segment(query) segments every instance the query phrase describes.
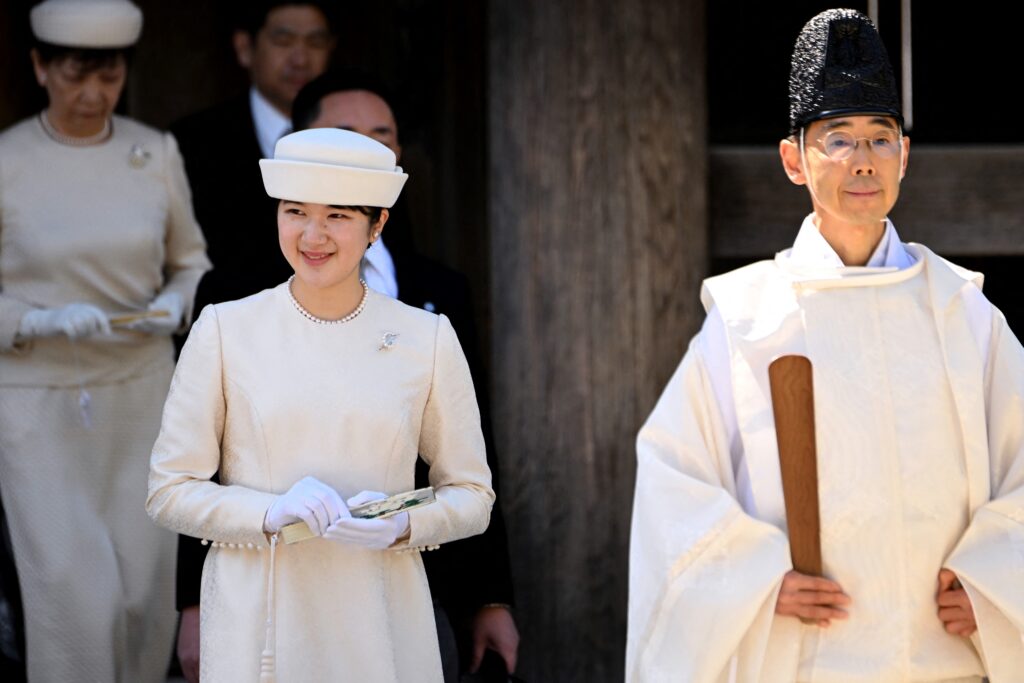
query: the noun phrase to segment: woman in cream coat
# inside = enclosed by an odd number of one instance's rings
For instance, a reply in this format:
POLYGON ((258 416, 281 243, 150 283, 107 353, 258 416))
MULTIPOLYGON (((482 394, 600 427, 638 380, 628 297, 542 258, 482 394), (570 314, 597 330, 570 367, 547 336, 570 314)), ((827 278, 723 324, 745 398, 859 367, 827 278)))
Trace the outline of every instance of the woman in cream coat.
POLYGON ((287 283, 244 299, 205 308, 185 344, 165 407, 162 430, 153 450, 147 510, 160 525, 213 542, 202 577, 201 676, 204 681, 376 681, 442 681, 431 599, 418 552, 485 530, 493 497, 471 379, 458 340, 448 320, 373 292, 359 278, 359 263, 369 243, 379 238, 388 209, 394 203, 406 178, 389 149, 367 137, 339 129, 314 129, 291 134, 278 142, 274 159, 261 162, 267 193, 280 200, 278 218, 281 249, 296 273, 287 283), (417 453, 429 462, 437 502, 385 520, 352 519, 348 506, 412 489, 417 453), (301 519, 320 537, 290 545, 277 545, 278 529, 301 519))
POLYGON ((0 480, 24 607, 27 677, 34 683, 77 681, 158 683, 165 680, 176 620, 173 602, 175 536, 154 525, 143 512, 148 453, 157 432, 175 361, 171 334, 191 321, 191 301, 201 276, 209 267, 201 232, 193 215, 183 163, 173 137, 113 112, 127 77, 127 53, 143 27, 141 10, 126 0, 46 0, 31 11, 34 74, 48 96, 48 108, 0 133, 0 480), (139 318, 132 324, 118 325, 120 316, 139 318))

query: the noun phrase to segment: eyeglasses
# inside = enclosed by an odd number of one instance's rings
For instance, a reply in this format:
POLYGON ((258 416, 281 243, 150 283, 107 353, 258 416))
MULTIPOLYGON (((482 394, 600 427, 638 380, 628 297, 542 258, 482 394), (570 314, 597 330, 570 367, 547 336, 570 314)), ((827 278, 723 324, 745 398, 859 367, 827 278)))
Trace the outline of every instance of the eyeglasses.
POLYGON ((841 161, 850 157, 858 146, 860 140, 865 140, 872 151, 880 158, 892 158, 900 152, 902 134, 894 130, 886 129, 868 136, 856 137, 851 132, 840 130, 833 130, 817 140, 821 145, 826 155, 833 161, 841 161))

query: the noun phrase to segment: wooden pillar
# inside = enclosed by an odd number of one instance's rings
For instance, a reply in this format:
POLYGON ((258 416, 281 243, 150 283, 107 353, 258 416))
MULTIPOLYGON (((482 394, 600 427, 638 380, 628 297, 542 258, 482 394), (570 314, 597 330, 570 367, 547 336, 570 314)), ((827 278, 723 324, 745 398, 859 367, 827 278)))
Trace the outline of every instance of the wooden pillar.
POLYGON ((635 467, 635 436, 703 318, 697 291, 707 267, 707 207, 704 0, 530 0, 498 1, 489 3, 488 108, 493 402, 501 462, 503 505, 508 520, 523 642, 521 672, 530 681, 621 681, 624 667, 628 545, 635 467))

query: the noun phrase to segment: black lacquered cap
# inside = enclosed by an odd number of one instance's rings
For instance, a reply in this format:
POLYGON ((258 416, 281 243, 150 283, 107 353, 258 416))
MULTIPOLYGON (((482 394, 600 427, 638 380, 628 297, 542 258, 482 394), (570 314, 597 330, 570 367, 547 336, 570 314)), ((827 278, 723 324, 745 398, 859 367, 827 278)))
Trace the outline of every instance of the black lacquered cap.
POLYGON ((792 57, 789 83, 790 93, 790 132, 795 134, 802 127, 815 120, 855 114, 878 114, 895 117, 902 127, 903 121, 894 75, 888 56, 877 30, 868 17, 852 9, 831 9, 817 15, 806 24, 797 39, 792 57))

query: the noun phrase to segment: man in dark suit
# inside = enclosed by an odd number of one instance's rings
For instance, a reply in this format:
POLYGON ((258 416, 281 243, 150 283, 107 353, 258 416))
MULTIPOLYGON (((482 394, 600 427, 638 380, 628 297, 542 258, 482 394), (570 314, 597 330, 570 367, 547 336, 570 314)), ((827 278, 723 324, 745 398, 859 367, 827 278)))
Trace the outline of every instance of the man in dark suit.
MULTIPOLYGON (((491 514, 491 522, 485 534, 443 545, 439 550, 422 555, 435 604, 439 606, 438 627, 443 659, 461 655, 462 670, 475 674, 482 666, 496 675, 485 680, 505 680, 515 669, 518 652, 519 635, 511 614, 512 592, 506 532, 500 502, 497 465, 487 408, 486 388, 480 368, 469 284, 463 275, 416 253, 402 199, 393 209, 382 236, 367 252, 362 268, 367 284, 412 306, 444 314, 451 320, 466 354, 477 392, 494 489, 499 495, 491 514), (451 623, 460 646, 458 653, 446 651, 446 620, 451 623)), ((293 129, 322 127, 342 128, 367 135, 390 147, 400 159, 398 128, 391 102, 396 101, 376 79, 365 73, 338 70, 327 72, 302 89, 293 106, 293 129)), ((427 466, 421 460, 417 473, 418 486, 426 485, 427 466)), ((446 681, 456 681, 455 662, 447 661, 446 681)))
POLYGON ((326 69, 334 43, 327 13, 318 2, 275 2, 248 3, 241 10, 239 27, 232 36, 238 63, 250 73, 251 89, 222 104, 184 118, 171 126, 185 161, 197 218, 203 230, 213 268, 199 285, 196 311, 206 304, 240 298, 279 284, 291 274, 278 248, 276 224, 277 201, 265 196, 257 160, 273 157, 273 147, 278 138, 290 131, 291 104, 301 88, 326 69))
MULTIPOLYGON (((330 14, 319 0, 292 2, 265 0, 238 4, 237 28, 231 37, 238 62, 249 74, 251 86, 247 91, 222 104, 187 117, 170 126, 185 160, 196 216, 204 234, 213 268, 201 281, 196 296, 196 312, 207 304, 242 298, 283 282, 292 274, 278 246, 276 218, 278 201, 265 195, 258 160, 272 157, 275 141, 291 130, 291 105, 300 89, 326 69, 335 42, 329 21, 330 14)), ((199 579, 207 550, 195 538, 179 537, 176 605, 181 613, 177 652, 184 676, 191 683, 199 679, 199 579)))

